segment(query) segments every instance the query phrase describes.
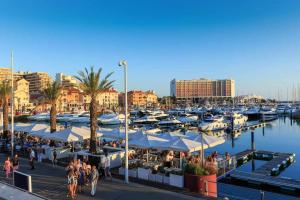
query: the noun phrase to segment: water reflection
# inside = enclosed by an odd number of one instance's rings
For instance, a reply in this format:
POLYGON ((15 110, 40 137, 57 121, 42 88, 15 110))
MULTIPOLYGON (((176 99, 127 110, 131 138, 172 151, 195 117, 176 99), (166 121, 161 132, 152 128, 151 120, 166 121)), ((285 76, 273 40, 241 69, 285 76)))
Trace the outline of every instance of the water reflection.
MULTIPOLYGON (((268 123, 265 127, 258 128, 254 130, 255 138, 255 144, 257 150, 262 150, 278 152, 295 153, 297 160, 297 155, 300 155, 300 120, 292 119, 288 117, 281 117, 276 120, 268 123)), ((212 148, 208 151, 217 151, 221 153, 228 152, 232 155, 247 149, 251 149, 251 132, 250 130, 243 132, 242 131, 241 135, 233 134, 227 134, 226 141, 224 144, 212 148)), ((295 162, 279 175, 292 178, 300 179, 300 162, 295 162)), ((248 168, 251 172, 253 164, 253 169, 258 167, 257 162, 253 161, 254 163, 249 162, 247 169, 248 168)))

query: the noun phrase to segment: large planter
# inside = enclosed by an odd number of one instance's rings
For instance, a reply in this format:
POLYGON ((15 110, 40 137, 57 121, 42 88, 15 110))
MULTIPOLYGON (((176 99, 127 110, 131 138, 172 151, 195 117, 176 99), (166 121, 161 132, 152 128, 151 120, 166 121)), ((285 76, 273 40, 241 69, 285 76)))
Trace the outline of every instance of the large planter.
POLYGON ((170 183, 170 177, 165 175, 164 175, 163 179, 163 183, 169 185, 170 183))
POLYGON ((184 184, 184 177, 179 175, 176 175, 171 173, 170 176, 170 185, 181 188, 183 188, 184 184))
POLYGON ((129 177, 137 178, 137 169, 129 169, 128 172, 129 177))
POLYGON ((119 169, 119 175, 125 175, 125 168, 121 167, 119 169))
POLYGON ((217 197, 217 178, 216 174, 204 176, 194 175, 185 173, 184 176, 184 187, 189 189, 190 191, 202 194, 203 195, 213 197, 217 197))
POLYGON ((149 181, 155 182, 156 180, 156 174, 150 173, 149 174, 149 181))
POLYGON ((158 174, 157 172, 155 181, 158 183, 163 183, 164 175, 159 173, 158 174))
POLYGON ((138 168, 137 173, 139 179, 148 180, 149 178, 149 174, 151 173, 150 169, 138 168))

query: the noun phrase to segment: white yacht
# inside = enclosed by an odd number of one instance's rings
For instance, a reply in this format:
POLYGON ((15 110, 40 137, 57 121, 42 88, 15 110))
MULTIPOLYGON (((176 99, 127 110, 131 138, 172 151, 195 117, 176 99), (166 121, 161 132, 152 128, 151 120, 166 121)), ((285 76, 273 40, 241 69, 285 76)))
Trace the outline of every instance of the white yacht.
POLYGON ((147 115, 145 116, 144 116, 140 118, 132 120, 133 124, 154 124, 160 121, 158 120, 153 116, 149 116, 147 115))
POLYGON ((223 116, 213 116, 211 115, 204 118, 203 121, 200 122, 199 126, 200 130, 205 131, 210 131, 223 130, 227 128, 228 127, 227 123, 224 122, 224 120, 223 116))
POLYGON ((89 112, 84 112, 76 116, 73 116, 70 120, 71 122, 76 123, 89 123, 90 121, 90 116, 89 112))
POLYGON ((274 120, 278 118, 278 115, 275 108, 269 108, 265 107, 267 108, 262 108, 260 111, 261 120, 265 121, 269 121, 274 120))
POLYGON ((260 108, 258 107, 250 107, 249 109, 243 112, 243 114, 247 116, 249 120, 250 119, 258 119, 260 115, 260 108))
POLYGON ((76 117, 78 115, 76 114, 60 114, 58 115, 57 116, 57 121, 60 122, 70 122, 72 118, 76 117))
POLYGON ((50 119, 50 114, 48 113, 41 113, 31 116, 28 117, 29 120, 40 121, 46 121, 50 119))
POLYGON ((163 120, 159 122, 158 123, 159 126, 164 127, 168 127, 178 125, 183 124, 182 122, 174 118, 173 119, 171 118, 169 119, 163 120))
POLYGON ((198 117, 199 116, 195 115, 184 113, 185 114, 181 114, 177 119, 181 122, 186 124, 190 124, 198 122, 198 117))
POLYGON ((99 117, 98 120, 99 123, 105 125, 116 125, 123 124, 125 121, 125 116, 124 114, 120 114, 111 113, 107 114, 104 114, 99 117))
POLYGON ((242 114, 236 113, 235 112, 233 113, 227 114, 225 118, 226 118, 225 120, 230 126, 233 122, 234 128, 244 126, 246 123, 248 119, 248 117, 242 114))
POLYGON ((286 104, 278 104, 276 110, 277 114, 281 115, 286 114, 289 112, 290 108, 290 106, 286 104))

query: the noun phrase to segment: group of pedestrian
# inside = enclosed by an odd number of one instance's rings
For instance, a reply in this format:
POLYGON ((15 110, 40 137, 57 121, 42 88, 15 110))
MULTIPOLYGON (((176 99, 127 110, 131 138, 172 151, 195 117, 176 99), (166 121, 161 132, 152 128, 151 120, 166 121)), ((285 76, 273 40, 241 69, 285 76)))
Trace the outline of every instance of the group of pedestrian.
POLYGON ((83 193, 84 189, 84 186, 90 185, 91 187, 91 196, 94 196, 96 192, 97 182, 98 182, 99 174, 97 169, 95 165, 91 166, 88 161, 83 162, 79 159, 70 162, 66 169, 67 173, 67 180, 68 196, 72 198, 72 199, 76 198, 77 194, 77 192, 83 193))
POLYGON ((5 171, 6 178, 9 178, 9 176, 12 170, 14 171, 18 170, 19 166, 19 159, 17 153, 11 161, 11 159, 8 155, 7 159, 4 162, 3 166, 3 170, 5 171))

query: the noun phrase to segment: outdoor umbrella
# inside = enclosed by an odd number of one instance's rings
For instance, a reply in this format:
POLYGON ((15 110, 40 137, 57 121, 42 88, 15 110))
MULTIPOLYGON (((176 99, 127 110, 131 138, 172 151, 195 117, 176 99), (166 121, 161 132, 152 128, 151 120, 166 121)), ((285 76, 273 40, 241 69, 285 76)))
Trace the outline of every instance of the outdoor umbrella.
POLYGON ((158 137, 154 136, 151 134, 143 134, 145 135, 141 135, 138 139, 138 137, 134 137, 136 138, 134 139, 129 140, 129 144, 127 144, 131 147, 134 147, 143 149, 147 149, 147 163, 148 161, 149 149, 153 148, 154 149, 155 149, 163 144, 168 142, 168 140, 158 137))
POLYGON ((65 129, 51 134, 49 138, 47 139, 50 139, 58 141, 69 142, 82 141, 90 138, 90 133, 88 130, 88 129, 77 127, 73 127, 69 129, 65 129))
POLYGON ((197 134, 198 135, 194 134, 190 134, 189 136, 188 134, 188 139, 195 141, 202 142, 203 139, 203 144, 209 145, 207 146, 209 147, 213 147, 224 143, 225 141, 226 140, 222 137, 218 137, 210 136, 206 134, 203 134, 203 138, 201 138, 201 135, 197 134))

